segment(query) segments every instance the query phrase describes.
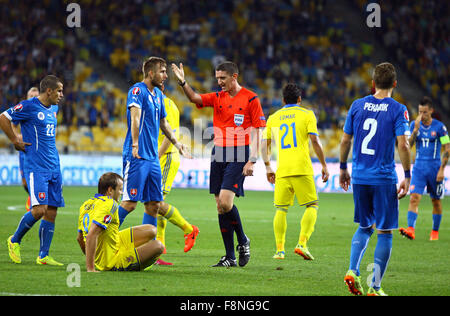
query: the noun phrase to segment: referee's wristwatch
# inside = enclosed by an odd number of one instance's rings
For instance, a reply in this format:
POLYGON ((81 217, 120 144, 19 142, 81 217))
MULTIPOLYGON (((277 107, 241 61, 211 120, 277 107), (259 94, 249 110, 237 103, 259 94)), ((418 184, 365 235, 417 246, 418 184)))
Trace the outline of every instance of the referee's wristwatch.
POLYGON ((256 163, 257 162, 257 158, 255 157, 250 157, 249 160, 249 162, 256 163))

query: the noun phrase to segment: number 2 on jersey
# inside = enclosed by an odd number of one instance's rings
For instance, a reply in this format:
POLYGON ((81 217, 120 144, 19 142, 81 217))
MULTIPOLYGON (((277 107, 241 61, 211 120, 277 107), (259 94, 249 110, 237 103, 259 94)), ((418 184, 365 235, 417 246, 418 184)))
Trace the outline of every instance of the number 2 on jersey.
POLYGON ((374 118, 369 118, 364 121, 363 128, 365 130, 369 130, 369 132, 365 138, 363 139, 361 149, 361 153, 369 155, 375 155, 375 150, 373 149, 368 148, 369 143, 376 133, 377 129, 377 122, 374 118))
MULTIPOLYGON (((281 138, 281 148, 284 149, 291 148, 291 144, 285 144, 285 139, 289 132, 289 127, 287 124, 283 124, 280 126, 280 130, 282 131, 284 130, 283 134, 281 138)), ((296 130, 295 126, 295 122, 294 122, 289 126, 291 126, 293 135, 293 147, 297 147, 296 130)))

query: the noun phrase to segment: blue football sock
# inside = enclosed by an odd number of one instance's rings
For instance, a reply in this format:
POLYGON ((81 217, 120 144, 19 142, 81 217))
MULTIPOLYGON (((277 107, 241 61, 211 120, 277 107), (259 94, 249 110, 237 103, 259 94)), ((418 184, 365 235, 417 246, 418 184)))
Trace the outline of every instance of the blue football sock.
POLYGON ((235 259, 234 244, 234 231, 233 226, 227 215, 228 214, 219 214, 218 217, 219 221, 219 225, 226 252, 226 257, 234 260, 235 259))
POLYGON ((40 224, 39 231, 40 249, 39 256, 41 259, 49 255, 49 250, 52 240, 53 237, 55 224, 51 222, 42 219, 40 224))
POLYGON ((378 234, 378 238, 374 256, 374 262, 373 277, 371 287, 377 290, 379 290, 381 286, 381 282, 385 272, 387 268, 391 253, 392 247, 392 234, 378 234))
POLYGON ((442 217, 442 214, 434 214, 432 215, 433 219, 433 229, 434 231, 438 231, 439 229, 442 217))
POLYGON ((26 214, 24 215, 19 223, 18 227, 11 240, 11 242, 16 243, 20 243, 23 237, 31 228, 37 221, 34 217, 31 212, 24 213, 26 214))
POLYGON ((230 221, 234 231, 235 231, 239 245, 242 245, 246 243, 248 239, 243 230, 243 228, 239 213, 237 208, 234 204, 230 212, 226 213, 226 215, 230 221))
POLYGON ((149 224, 154 226, 157 227, 157 217, 154 217, 145 212, 144 213, 142 223, 143 224, 149 224))
POLYGON ((361 261, 366 249, 371 236, 374 230, 371 228, 363 228, 359 227, 356 231, 352 239, 349 270, 354 270, 358 277, 360 273, 359 269, 361 261))
POLYGON ((408 211, 407 215, 407 219, 408 227, 412 227, 415 228, 416 222, 418 215, 418 214, 412 211, 408 211))
POLYGON ((119 213, 118 212, 119 218, 119 227, 121 226, 126 217, 130 212, 129 212, 121 206, 119 205, 118 211, 119 213))

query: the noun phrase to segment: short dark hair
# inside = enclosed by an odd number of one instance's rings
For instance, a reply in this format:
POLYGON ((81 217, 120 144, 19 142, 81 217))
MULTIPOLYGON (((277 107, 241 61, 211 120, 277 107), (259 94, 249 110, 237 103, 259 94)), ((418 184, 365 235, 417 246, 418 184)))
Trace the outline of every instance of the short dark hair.
POLYGON ((373 79, 375 83, 375 87, 379 89, 389 89, 393 87, 394 83, 397 79, 395 68, 391 63, 385 62, 384 63, 378 64, 375 68, 373 74, 373 79))
POLYGON ((166 61, 163 58, 152 56, 143 62, 143 64, 142 69, 144 78, 146 78, 147 77, 150 70, 155 71, 157 65, 161 66, 165 66, 167 65, 166 61))
POLYGON ((40 82, 40 91, 44 94, 47 90, 49 88, 53 90, 58 88, 58 83, 62 83, 61 79, 53 75, 46 75, 40 82))
POLYGON ((238 74, 240 73, 236 64, 230 61, 225 61, 217 66, 215 70, 218 71, 224 71, 228 73, 229 75, 238 74))
POLYGON ((288 83, 283 89, 282 94, 283 92, 283 99, 286 104, 296 104, 298 100, 299 97, 301 97, 301 89, 294 83, 288 83))
POLYGON ((112 172, 107 172, 100 177, 98 184, 98 193, 104 195, 107 193, 109 187, 113 188, 115 190, 118 184, 119 180, 123 180, 122 176, 116 173, 112 172))
POLYGON ((429 108, 433 108, 433 106, 432 99, 430 97, 426 96, 424 96, 420 102, 419 105, 424 106, 428 106, 429 108))

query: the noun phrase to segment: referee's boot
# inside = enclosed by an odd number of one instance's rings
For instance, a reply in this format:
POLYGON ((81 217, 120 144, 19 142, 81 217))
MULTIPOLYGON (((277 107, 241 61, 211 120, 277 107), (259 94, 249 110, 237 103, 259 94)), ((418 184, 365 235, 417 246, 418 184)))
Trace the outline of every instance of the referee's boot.
POLYGON ((250 258, 250 240, 247 236, 247 241, 246 243, 242 245, 238 245, 236 248, 239 254, 239 266, 242 267, 243 267, 249 262, 250 258))

